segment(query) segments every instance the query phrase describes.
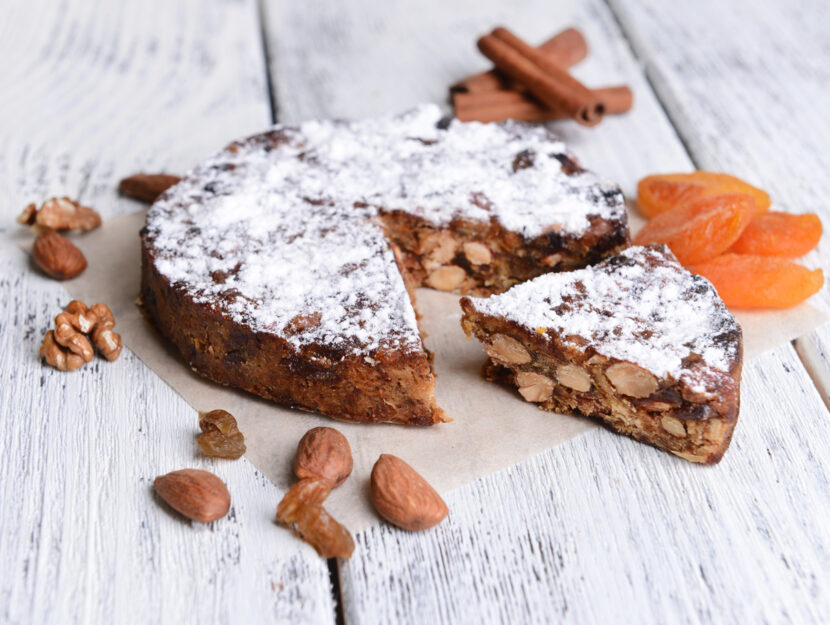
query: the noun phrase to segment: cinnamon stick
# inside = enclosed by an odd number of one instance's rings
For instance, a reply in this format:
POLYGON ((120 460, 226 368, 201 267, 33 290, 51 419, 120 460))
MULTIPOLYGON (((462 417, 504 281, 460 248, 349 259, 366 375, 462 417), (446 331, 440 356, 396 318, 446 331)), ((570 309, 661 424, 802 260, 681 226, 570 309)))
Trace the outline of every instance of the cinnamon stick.
MULTIPOLYGON (((537 50, 546 56, 551 61, 564 68, 571 67, 586 57, 588 52, 587 43, 581 32, 574 28, 569 28, 557 34, 540 45, 537 50)), ((477 93, 511 88, 510 80, 500 74, 496 69, 473 75, 459 81, 450 87, 451 94, 458 93, 477 93)))
MULTIPOLYGON (((550 108, 534 98, 512 90, 497 90, 479 93, 464 93, 460 92, 453 94, 453 102, 456 117, 461 121, 491 122, 512 119, 520 121, 545 121, 569 118, 569 113, 563 109, 550 108)), ((632 108, 633 94, 628 86, 616 86, 592 90, 605 104, 607 114, 625 113, 632 108)))
POLYGON ((479 50, 493 62, 497 69, 517 82, 550 108, 567 112, 569 117, 584 125, 594 125, 600 122, 605 110, 605 105, 593 92, 571 76, 568 72, 549 60, 542 54, 505 29, 500 27, 478 40, 479 50))

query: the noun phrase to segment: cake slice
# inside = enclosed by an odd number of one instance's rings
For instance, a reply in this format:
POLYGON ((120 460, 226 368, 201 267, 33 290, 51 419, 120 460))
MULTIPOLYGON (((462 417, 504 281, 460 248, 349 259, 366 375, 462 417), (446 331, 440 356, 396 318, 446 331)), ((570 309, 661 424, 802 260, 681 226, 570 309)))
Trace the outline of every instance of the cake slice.
POLYGON ((739 414, 739 391, 742 361, 742 334, 739 326, 708 281, 683 269, 666 246, 633 247, 592 267, 567 273, 547 274, 485 299, 461 298, 463 329, 481 341, 490 360, 485 367, 486 378, 514 384, 523 398, 547 410, 596 417, 612 429, 694 462, 717 463, 728 446, 739 414))

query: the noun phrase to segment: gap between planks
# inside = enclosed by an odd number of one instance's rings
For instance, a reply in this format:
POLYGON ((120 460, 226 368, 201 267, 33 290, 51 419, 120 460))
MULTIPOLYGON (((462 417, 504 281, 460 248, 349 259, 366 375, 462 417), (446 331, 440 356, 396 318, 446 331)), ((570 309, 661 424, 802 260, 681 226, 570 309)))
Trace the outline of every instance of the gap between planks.
POLYGON ((257 0, 257 17, 261 42, 261 47, 263 58, 268 101, 270 112, 271 123, 276 124, 279 113, 274 84, 272 78, 271 57, 271 53, 265 17, 265 8, 264 4, 266 0, 257 0))

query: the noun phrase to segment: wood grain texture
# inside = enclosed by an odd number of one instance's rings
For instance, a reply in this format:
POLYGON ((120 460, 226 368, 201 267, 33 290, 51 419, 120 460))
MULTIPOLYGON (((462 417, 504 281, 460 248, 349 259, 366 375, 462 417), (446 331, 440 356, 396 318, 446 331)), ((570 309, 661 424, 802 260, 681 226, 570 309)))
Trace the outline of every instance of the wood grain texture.
MULTIPOLYGON (((410 534, 382 525, 358 535, 355 557, 340 566, 342 597, 347 623, 516 622, 658 622, 663 623, 756 622, 819 622, 828 609, 828 532, 821 521, 827 511, 827 464, 820 456, 829 439, 827 410, 791 346, 783 346, 746 366, 742 417, 731 449, 718 467, 698 467, 602 430, 579 437, 536 458, 456 491, 447 498, 451 511, 448 522, 426 533, 410 534)), ((448 84, 488 65, 475 51, 474 39, 500 22, 534 42, 569 24, 584 29, 590 48, 589 58, 574 69, 586 84, 630 83, 635 91, 635 108, 629 115, 608 119, 595 130, 564 122, 554 125, 586 165, 621 183, 628 197, 633 197, 637 179, 656 170, 692 170, 693 164, 652 91, 609 9, 602 3, 404 2, 350 6, 320 0, 299 5, 268 3, 266 13, 277 109, 283 122, 318 116, 353 117, 403 109, 419 101, 444 101, 448 84)))
MULTIPOLYGON (((609 0, 662 101, 698 168, 731 172, 770 192, 773 202, 772 209, 798 213, 812 212, 820 215, 826 232, 830 226, 830 181, 826 173, 830 167, 830 117, 827 112, 830 54, 827 43, 830 4, 819 0, 807 0, 796 7, 788 2, 740 0, 729 4, 728 10, 716 0, 674 2, 670 11, 663 3, 647 0, 609 0)), ((830 407, 830 323, 796 342, 798 351, 830 407)), ((800 261, 812 268, 830 268, 830 238, 825 234, 818 248, 800 261)), ((830 313, 830 290, 826 287, 810 301, 830 313)))
MULTIPOLYGON (((137 208, 113 193, 118 178, 141 169, 181 171, 233 137, 260 130, 270 120, 254 0, 215 2, 16 2, 6 3, 0 26, 0 182, 4 191, 1 201, 0 360, 5 383, 0 400, 0 622, 332 622, 333 616, 326 563, 270 522, 278 494, 247 462, 211 463, 195 456, 196 414, 128 351, 113 365, 100 360, 69 376, 42 367, 35 354, 42 334, 66 296, 60 286, 36 274, 12 241, 27 236, 11 220, 24 203, 50 194, 68 193, 92 204, 108 218, 137 208), (193 527, 158 505, 149 486, 154 475, 183 466, 211 468, 227 481, 234 497, 232 516, 209 526, 193 527)), ((406 534, 382 525, 359 536, 355 559, 341 566, 343 601, 347 622, 821 622, 829 611, 830 539, 824 520, 828 518, 827 411, 791 347, 785 346, 746 366, 744 408, 733 446, 719 467, 700 468, 601 430, 451 494, 449 522, 425 534, 406 534)), ((284 121, 328 115, 348 117, 387 112, 425 100, 442 101, 451 82, 488 65, 474 50, 475 37, 500 22, 539 42, 555 30, 575 23, 586 32, 593 52, 576 73, 589 84, 630 81, 635 90, 635 111, 592 130, 557 123, 556 127, 586 164, 621 182, 629 196, 638 177, 659 169, 691 169, 692 163, 652 93, 608 9, 601 2, 456 2, 334 3, 266 3, 276 103, 284 121)), ((805 10, 803 20, 778 7, 740 6, 735 16, 752 18, 746 37, 763 36, 788 59, 811 97, 826 78, 827 55, 818 38, 822 6, 805 10), (812 30, 805 49, 769 36, 789 23, 812 30)), ((820 197, 823 170, 798 168, 826 158, 821 138, 808 137, 795 149, 798 128, 787 124, 774 88, 749 104, 755 117, 769 111, 766 142, 745 157, 761 172, 786 165, 762 160, 783 145, 793 186, 768 187, 776 194, 807 185, 820 197)), ((645 55, 645 65, 697 163, 700 146, 717 140, 724 153, 744 143, 729 119, 681 107, 688 93, 673 97, 692 121, 683 126, 645 55)), ((698 16, 676 17, 656 5, 622 19, 627 29, 651 20, 674 22, 676 38, 684 19, 718 31, 723 15, 707 4, 698 16)), ((715 83, 770 54, 753 47, 725 69, 709 60, 715 83)), ((820 331, 798 347, 826 364, 827 343, 820 331)), ((699 99, 709 81, 706 64, 693 73, 699 99)), ((696 60, 673 60, 676 73, 696 60)), ((753 182, 767 182, 723 161, 753 182)), ((820 113, 806 112, 823 129, 820 113)), ((683 48, 670 37, 663 45, 683 48)))
POLYGON ((92 205, 107 218, 141 207, 114 194, 119 177, 141 170, 181 172, 237 136, 260 130, 271 122, 255 0, 207 3, 188 0, 177 2, 5 2, 0 27, 0 142, 0 222, 2 230, 0 293, 0 366, 3 376, 0 405, 0 623, 326 623, 335 618, 327 563, 273 522, 279 492, 246 461, 214 462, 196 455, 197 414, 127 349, 114 364, 98 358, 78 372, 66 374, 41 365, 37 354, 42 336, 68 298, 62 287, 38 273, 14 243, 32 236, 13 221, 25 202, 65 193, 92 205), (151 489, 154 476, 183 467, 211 469, 227 482, 234 501, 228 517, 208 525, 192 524, 159 502, 151 489))
POLYGON ((822 623, 830 606, 828 579, 830 533, 824 520, 830 509, 826 437, 816 436, 816 424, 828 417, 815 390, 799 372, 800 363, 789 346, 749 363, 743 387, 744 409, 734 441, 720 466, 697 467, 604 430, 584 435, 510 470, 487 477, 446 497, 451 511, 447 522, 426 534, 408 534, 383 525, 360 534, 355 558, 344 568, 342 583, 347 622, 368 623, 500 622, 523 623, 822 623), (783 401, 775 388, 789 389, 783 401))

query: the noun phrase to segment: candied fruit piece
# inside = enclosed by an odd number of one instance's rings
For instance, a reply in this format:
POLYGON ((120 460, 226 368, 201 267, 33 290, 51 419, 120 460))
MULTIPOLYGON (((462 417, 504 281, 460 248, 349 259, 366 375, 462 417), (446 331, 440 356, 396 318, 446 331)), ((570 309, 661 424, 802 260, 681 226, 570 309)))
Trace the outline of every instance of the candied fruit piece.
POLYGON ((644 177, 638 184, 638 204, 641 211, 648 217, 653 217, 686 202, 703 196, 731 193, 742 193, 750 195, 755 201, 755 210, 760 213, 769 210, 770 199, 767 193, 731 175, 704 171, 697 171, 692 173, 680 174, 661 174, 644 177))
POLYGON ((723 194, 699 198, 685 203, 650 220, 633 239, 636 244, 660 243, 667 244, 682 265, 687 266, 711 259, 727 250, 739 237, 751 220, 755 212, 754 201, 751 196, 744 194, 723 194))
POLYGON ((734 253, 775 256, 794 258, 802 256, 814 248, 818 243, 822 233, 822 223, 816 214, 806 214, 798 215, 780 212, 766 212, 755 216, 741 236, 729 250, 734 253))
POLYGON ((692 271, 710 280, 727 306, 735 308, 786 308, 800 303, 821 289, 824 283, 822 269, 810 270, 787 259, 776 257, 728 253, 692 267, 692 271))
POLYGON ((241 457, 246 451, 243 434, 239 431, 235 418, 228 412, 224 410, 213 410, 200 416, 199 424, 203 433, 198 437, 198 446, 206 456, 234 459, 241 457))

